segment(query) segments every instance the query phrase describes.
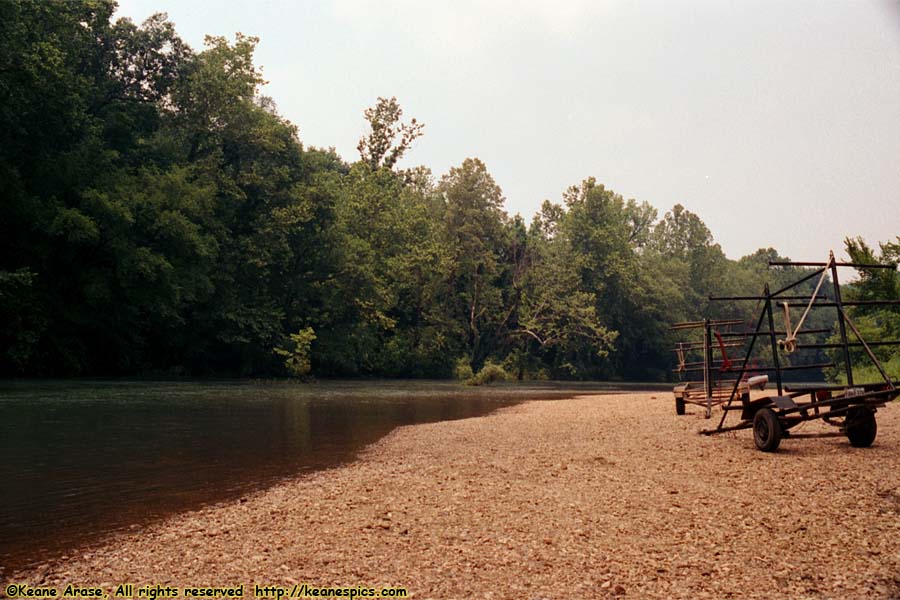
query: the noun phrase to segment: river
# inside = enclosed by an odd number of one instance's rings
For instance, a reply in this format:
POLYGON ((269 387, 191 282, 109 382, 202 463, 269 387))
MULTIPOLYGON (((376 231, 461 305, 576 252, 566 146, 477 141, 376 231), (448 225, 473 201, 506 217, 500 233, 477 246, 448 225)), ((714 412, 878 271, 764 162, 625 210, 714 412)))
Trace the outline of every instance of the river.
POLYGON ((240 497, 289 477, 353 460, 360 449, 402 425, 477 416, 524 400, 569 397, 577 393, 615 390, 617 386, 540 384, 473 388, 446 381, 343 381, 306 384, 287 382, 210 382, 54 381, 50 382, 0 382, 0 569, 11 569, 60 557, 111 532, 141 526, 173 512, 240 497))

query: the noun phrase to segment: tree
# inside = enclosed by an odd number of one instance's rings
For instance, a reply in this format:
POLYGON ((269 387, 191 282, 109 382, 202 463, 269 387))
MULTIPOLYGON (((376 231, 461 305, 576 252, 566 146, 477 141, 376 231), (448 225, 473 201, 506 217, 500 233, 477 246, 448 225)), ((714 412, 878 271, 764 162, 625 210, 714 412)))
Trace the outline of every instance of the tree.
MULTIPOLYGON (((853 285, 851 294, 855 300, 900 299, 900 277, 895 269, 857 269, 859 280, 853 285)), ((851 238, 847 237, 844 241, 846 250, 852 262, 862 264, 900 264, 900 235, 895 242, 884 242, 879 244, 880 253, 871 248, 862 237, 851 238)), ((870 312, 900 312, 897 308, 873 307, 861 306, 853 309, 861 313, 870 312)))
POLYGON ((712 303, 708 300, 709 295, 725 295, 729 290, 728 262, 719 245, 714 242, 711 232, 702 220, 695 214, 687 210, 681 204, 676 204, 654 228, 649 246, 668 260, 676 270, 678 262, 686 266, 685 277, 681 283, 687 287, 685 299, 698 313, 713 316, 724 308, 722 304, 712 303))
POLYGON ((503 291, 500 286, 504 272, 503 253, 507 244, 506 229, 508 218, 502 207, 504 200, 500 189, 481 160, 469 157, 458 167, 454 167, 441 179, 438 189, 444 199, 445 242, 449 251, 451 264, 447 284, 453 318, 460 325, 465 341, 465 353, 471 360, 473 371, 477 372, 492 350, 496 329, 503 324, 504 304, 503 291))
POLYGON ((655 227, 653 233, 654 247, 661 253, 668 256, 689 260, 692 254, 698 250, 711 247, 713 243, 712 235, 708 228, 697 215, 687 210, 680 204, 676 204, 655 227))
MULTIPOLYGON (((597 315, 595 294, 584 289, 579 270, 579 258, 574 253, 568 239, 560 235, 548 235, 556 230, 555 219, 562 218, 561 207, 545 202, 542 213, 536 216, 529 233, 529 251, 527 274, 522 283, 516 322, 510 333, 518 337, 525 354, 539 358, 539 363, 551 368, 554 373, 569 376, 581 377, 587 374, 593 359, 606 357, 617 335, 603 326, 597 315)), ((520 359, 519 376, 522 372, 520 359)))
POLYGON ((316 338, 313 329, 308 327, 290 335, 290 339, 294 347, 291 349, 285 349, 277 346, 274 350, 276 354, 284 358, 284 364, 285 368, 290 375, 294 377, 306 377, 311 371, 310 350, 312 343, 316 338))
MULTIPOLYGON (((590 178, 564 191, 562 204, 545 202, 529 228, 521 216, 505 214, 503 193, 482 161, 470 157, 436 181, 424 165, 400 171, 397 166, 424 129, 415 119, 405 122, 397 98, 381 98, 363 113, 370 129, 359 142, 360 160, 349 165, 333 151, 304 147, 295 128, 260 91, 263 70, 253 60, 258 39, 238 34, 232 39, 209 37, 198 52, 188 48, 162 13, 138 25, 126 19, 113 20, 113 0, 4 0, 0 2, 0 173, 4 196, 0 208, 0 366, 2 375, 231 374, 448 376, 461 358, 470 368, 501 361, 522 376, 664 379, 672 360, 668 325, 675 320, 708 316, 745 316, 750 310, 737 304, 706 304, 708 294, 757 293, 766 281, 780 287, 808 272, 804 269, 768 270, 766 262, 779 254, 769 248, 737 261, 728 260, 701 219, 678 204, 656 224, 657 210, 647 203, 625 198, 590 178)), ((897 274, 878 270, 846 286, 848 298, 897 297, 897 274)), ((895 310, 859 306, 851 314, 868 335, 900 336, 895 310)), ((858 261, 900 258, 900 240, 880 245, 880 253, 856 238, 847 242, 848 252, 858 261)), ((826 311, 815 311, 806 322, 817 329, 831 324, 826 311)), ((797 293, 811 293, 815 280, 797 287, 797 293)), ((816 358, 794 355, 791 364, 816 358)))
MULTIPOLYGON (((893 305, 859 305, 845 308, 867 342, 894 341, 900 339, 900 307, 893 305)), ((900 296, 900 277, 896 269, 858 269, 859 280, 842 286, 844 300, 897 300, 900 296)), ((900 236, 895 241, 880 243, 878 253, 860 237, 852 238, 846 237, 845 248, 852 262, 862 264, 897 264, 900 260, 900 236)), ((875 382, 883 379, 862 348, 851 347, 851 360, 854 367, 855 382, 875 382)), ((900 378, 900 346, 888 345, 871 347, 891 378, 900 378)), ((845 375, 840 367, 826 372, 830 380, 845 382, 845 375)), ((834 363, 840 365, 843 358, 840 350, 832 350, 828 353, 834 363)), ((833 344, 841 340, 836 332, 827 340, 833 344)), ((848 341, 857 341, 854 332, 848 327, 848 341)))
POLYGON ((362 161, 374 171, 380 168, 393 169, 398 160, 403 156, 410 147, 413 141, 422 135, 423 123, 418 123, 415 118, 405 124, 400 122, 403 112, 395 97, 388 99, 379 97, 375 106, 365 110, 364 115, 371 128, 369 135, 360 139, 357 147, 362 161))
POLYGON ((185 56, 185 48, 163 16, 154 16, 139 28, 127 21, 109 22, 116 5, 114 1, 46 3, 26 1, 3 2, 0 8, 0 171, 11 194, 0 210, 0 270, 29 274, 29 285, 16 285, 15 293, 26 294, 42 317, 31 320, 29 357, 15 351, 20 370, 73 374, 85 371, 132 370, 143 364, 142 311, 117 292, 131 265, 135 270, 164 268, 159 255, 135 239, 138 231, 115 224, 132 217, 128 203, 108 194, 109 190, 126 188, 137 164, 153 165, 153 158, 143 152, 159 127, 158 105, 164 101, 185 56), (128 251, 133 247, 150 253, 142 258, 128 251))

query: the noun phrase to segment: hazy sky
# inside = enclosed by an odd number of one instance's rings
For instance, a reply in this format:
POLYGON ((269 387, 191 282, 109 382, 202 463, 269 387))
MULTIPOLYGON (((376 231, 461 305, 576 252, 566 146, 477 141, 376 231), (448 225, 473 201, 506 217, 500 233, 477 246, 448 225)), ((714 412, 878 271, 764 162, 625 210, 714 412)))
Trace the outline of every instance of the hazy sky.
POLYGON ((280 113, 297 125, 304 144, 335 148, 348 162, 357 159, 356 144, 367 128, 361 112, 380 96, 396 96, 406 114, 427 124, 404 164, 426 164, 438 177, 468 157, 481 157, 505 193, 507 210, 530 218, 545 198, 559 203, 563 189, 591 176, 623 196, 648 201, 663 214, 678 202, 701 216, 731 259, 769 245, 796 259, 823 260, 829 249, 842 250, 844 235, 862 235, 872 244, 900 236, 900 4, 895 1, 709 1, 455 0, 332 0, 328 1, 120 0, 119 14, 141 21, 155 11, 167 12, 182 37, 198 50, 205 34, 233 36, 236 31, 261 37, 256 57, 269 83, 263 91, 277 102, 280 113))

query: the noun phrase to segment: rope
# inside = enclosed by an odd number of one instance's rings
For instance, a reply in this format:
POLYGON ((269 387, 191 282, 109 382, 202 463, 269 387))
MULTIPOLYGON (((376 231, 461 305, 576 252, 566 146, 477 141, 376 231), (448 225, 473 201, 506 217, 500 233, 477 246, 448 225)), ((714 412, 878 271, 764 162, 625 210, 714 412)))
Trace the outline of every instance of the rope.
POLYGON ((784 340, 779 340, 778 344, 786 354, 794 353, 797 343, 796 339, 804 322, 817 298, 820 289, 828 274, 828 270, 834 261, 833 255, 831 255, 827 265, 824 269, 809 302, 795 329, 792 329, 790 317, 789 302, 782 302, 785 330, 786 336, 784 340))
POLYGON ((792 332, 789 306, 787 302, 782 302, 783 310, 783 314, 786 337, 784 340, 778 340, 778 344, 788 355, 796 350, 796 332, 792 332))

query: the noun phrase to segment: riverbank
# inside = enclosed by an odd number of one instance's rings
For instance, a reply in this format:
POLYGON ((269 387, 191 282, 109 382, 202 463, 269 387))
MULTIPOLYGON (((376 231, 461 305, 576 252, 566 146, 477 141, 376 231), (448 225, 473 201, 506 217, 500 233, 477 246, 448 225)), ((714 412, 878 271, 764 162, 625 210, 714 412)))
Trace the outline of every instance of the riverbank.
POLYGON ((0 481, 5 482, 0 497, 0 573, 50 560, 76 545, 88 545, 111 534, 208 505, 234 500, 298 475, 355 461, 359 453, 398 426, 480 416, 528 400, 562 399, 616 390, 621 384, 593 383, 529 382, 473 387, 450 381, 346 381, 333 380, 305 384, 285 381, 186 381, 176 382, 51 380, 47 381, 0 381, 0 481))
MULTIPOLYGON (((9 581, 59 586, 67 583, 110 586, 120 583, 176 585, 286 584, 402 586, 415 598, 598 598, 617 596, 640 598, 888 598, 900 594, 900 483, 895 472, 900 460, 900 405, 878 411, 879 435, 872 449, 853 449, 844 438, 785 440, 776 455, 757 452, 748 431, 708 438, 695 433, 708 424, 694 406, 685 417, 676 417, 670 393, 588 396, 554 402, 530 402, 478 418, 403 427, 373 445, 354 464, 312 474, 240 500, 173 517, 34 571, 5 578, 9 581)), ((803 432, 817 431, 823 425, 811 422, 803 432)))

